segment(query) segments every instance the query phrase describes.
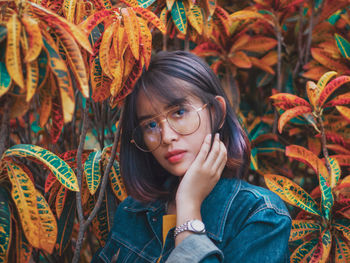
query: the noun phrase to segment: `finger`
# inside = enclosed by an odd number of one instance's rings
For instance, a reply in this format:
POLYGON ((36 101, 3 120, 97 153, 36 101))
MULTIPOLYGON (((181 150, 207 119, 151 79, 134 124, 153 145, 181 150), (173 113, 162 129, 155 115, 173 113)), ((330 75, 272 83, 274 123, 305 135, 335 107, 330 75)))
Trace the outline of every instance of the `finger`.
POLYGON ((206 166, 211 168, 211 167, 217 158, 218 154, 219 156, 220 148, 220 141, 218 133, 217 135, 216 133, 215 138, 212 147, 209 153, 205 162, 205 164, 206 166))
POLYGON ((195 162, 204 162, 207 157, 210 147, 211 134, 208 134, 205 138, 203 142, 199 152, 195 160, 195 162))
POLYGON ((215 161, 212 165, 212 168, 214 172, 217 172, 223 164, 223 166, 225 166, 227 161, 227 151, 225 146, 223 142, 220 141, 220 150, 218 155, 215 161))

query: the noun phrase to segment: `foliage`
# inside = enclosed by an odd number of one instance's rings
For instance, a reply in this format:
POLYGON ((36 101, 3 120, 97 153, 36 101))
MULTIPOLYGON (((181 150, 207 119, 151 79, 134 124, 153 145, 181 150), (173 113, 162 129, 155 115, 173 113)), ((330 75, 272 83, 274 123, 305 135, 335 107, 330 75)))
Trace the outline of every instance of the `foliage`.
POLYGON ((350 76, 350 10, 348 1, 259 0, 241 1, 213 0, 194 1, 186 0, 30 0, 0 1, 0 109, 1 115, 0 136, 0 262, 69 262, 88 261, 99 246, 103 246, 110 229, 116 207, 127 195, 118 163, 119 120, 122 112, 123 100, 131 91, 143 69, 148 69, 152 52, 182 48, 204 57, 218 76, 248 135, 252 145, 249 181, 259 185, 265 185, 278 194, 288 205, 294 222, 290 240, 291 262, 349 262, 350 230, 349 188, 350 144, 350 76))

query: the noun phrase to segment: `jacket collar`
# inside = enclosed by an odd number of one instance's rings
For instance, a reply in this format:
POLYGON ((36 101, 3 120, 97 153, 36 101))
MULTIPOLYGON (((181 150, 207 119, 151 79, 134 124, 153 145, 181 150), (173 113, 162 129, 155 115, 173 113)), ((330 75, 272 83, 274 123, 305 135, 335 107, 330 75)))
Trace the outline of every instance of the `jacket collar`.
MULTIPOLYGON (((213 239, 221 242, 223 238, 226 220, 232 204, 241 186, 241 180, 233 178, 229 179, 223 178, 219 180, 219 181, 213 189, 212 191, 202 203, 201 211, 202 219, 206 227, 207 233, 209 237, 213 239)), ((132 212, 157 212, 161 210, 165 211, 165 203, 161 201, 157 201, 150 203, 142 203, 131 198, 126 206, 124 206, 124 210, 132 212)))

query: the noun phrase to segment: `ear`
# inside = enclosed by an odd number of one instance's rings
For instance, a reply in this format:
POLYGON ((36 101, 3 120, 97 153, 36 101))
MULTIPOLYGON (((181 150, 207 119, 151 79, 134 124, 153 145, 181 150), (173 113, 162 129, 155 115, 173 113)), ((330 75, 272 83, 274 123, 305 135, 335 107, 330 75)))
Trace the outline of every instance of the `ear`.
POLYGON ((215 99, 219 102, 221 109, 223 113, 223 118, 221 123, 219 129, 221 129, 224 123, 226 115, 226 103, 225 99, 221 96, 216 96, 215 99))

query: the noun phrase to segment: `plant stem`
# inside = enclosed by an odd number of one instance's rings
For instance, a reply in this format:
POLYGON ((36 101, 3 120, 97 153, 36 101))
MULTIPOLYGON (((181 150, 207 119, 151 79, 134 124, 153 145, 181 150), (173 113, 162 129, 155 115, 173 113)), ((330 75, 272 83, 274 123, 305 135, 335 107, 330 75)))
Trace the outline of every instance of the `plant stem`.
POLYGON ((80 225, 84 223, 84 219, 82 205, 81 198, 82 178, 83 174, 82 153, 83 153, 86 136, 89 125, 89 119, 88 115, 90 103, 89 99, 87 99, 86 102, 85 108, 83 114, 83 123, 82 132, 80 136, 79 146, 78 147, 76 159, 77 161, 77 178, 79 187, 79 191, 76 193, 76 197, 77 207, 78 217, 80 225))
MULTIPOLYGON (((106 187, 108 181, 107 181, 109 173, 115 159, 116 155, 120 132, 120 124, 122 120, 120 120, 118 126, 117 131, 116 131, 113 144, 110 158, 103 175, 102 181, 100 186, 100 190, 98 196, 97 201, 92 211, 89 216, 84 223, 80 224, 79 227, 78 237, 77 239, 76 246, 72 262, 74 263, 78 263, 79 257, 80 257, 80 253, 83 243, 84 234, 89 225, 93 219, 96 215, 102 203, 105 192, 106 187)), ((120 117, 121 115, 121 119, 123 114, 123 109, 122 107, 120 117)))
POLYGON ((8 133, 9 112, 9 106, 8 99, 5 103, 2 116, 1 124, 1 128, 0 132, 2 136, 0 138, 0 158, 2 158, 2 156, 6 148, 8 133))
MULTIPOLYGON (((281 28, 277 20, 277 18, 275 18, 275 30, 277 41, 277 53, 278 57, 277 66, 277 91, 280 92, 282 91, 282 77, 281 73, 282 61, 282 39, 281 28)), ((278 113, 276 109, 274 107, 274 115, 273 132, 275 135, 277 131, 278 121, 278 113)))
POLYGON ((321 132, 321 141, 323 154, 326 162, 326 165, 329 175, 331 175, 331 167, 329 161, 329 156, 328 151, 326 145, 327 144, 326 139, 325 131, 323 121, 321 116, 320 115, 317 117, 319 124, 320 122, 321 132))
POLYGON ((168 35, 167 34, 163 34, 163 44, 162 49, 163 51, 167 51, 167 41, 168 35))
POLYGON ((304 66, 309 60, 309 56, 312 40, 312 35, 314 20, 314 1, 312 1, 311 10, 311 14, 309 24, 309 26, 308 31, 309 29, 308 36, 306 45, 304 61, 304 66))

